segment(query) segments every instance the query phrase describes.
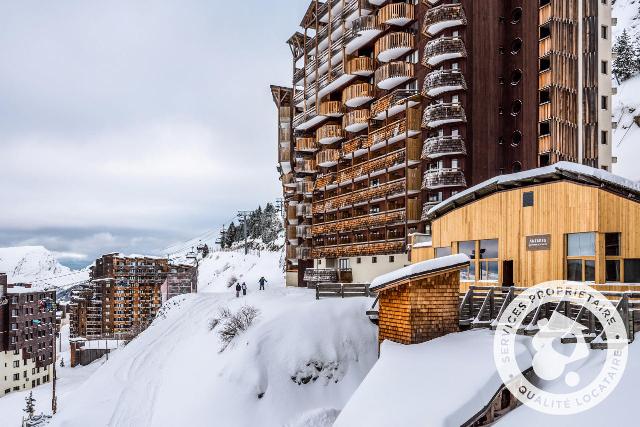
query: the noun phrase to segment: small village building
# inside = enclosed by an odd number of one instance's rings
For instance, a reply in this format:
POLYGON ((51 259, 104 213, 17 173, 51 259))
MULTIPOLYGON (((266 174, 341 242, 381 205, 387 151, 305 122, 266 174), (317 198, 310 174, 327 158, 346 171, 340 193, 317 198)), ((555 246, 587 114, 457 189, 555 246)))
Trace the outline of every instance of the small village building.
POLYGON ((388 340, 403 344, 418 344, 451 333, 459 331, 459 294, 461 270, 468 269, 470 259, 465 255, 454 255, 415 264, 376 278, 371 285, 371 291, 378 294, 379 312, 378 316, 379 332, 379 343, 388 340))
POLYGON ((462 292, 472 285, 529 287, 550 280, 567 280, 590 283, 616 291, 627 290, 640 283, 640 185, 602 170, 572 163, 562 162, 554 165, 516 174, 500 176, 468 189, 433 207, 427 214, 431 224, 431 236, 414 236, 411 259, 414 263, 454 254, 466 254, 471 260, 469 267, 462 271, 462 292))

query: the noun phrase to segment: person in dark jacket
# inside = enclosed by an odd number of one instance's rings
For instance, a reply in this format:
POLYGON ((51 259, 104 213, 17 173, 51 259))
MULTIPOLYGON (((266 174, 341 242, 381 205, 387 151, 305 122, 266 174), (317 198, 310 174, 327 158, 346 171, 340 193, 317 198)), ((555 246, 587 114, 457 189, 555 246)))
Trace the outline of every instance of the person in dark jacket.
POLYGON ((259 290, 265 290, 265 284, 267 281, 264 277, 263 275, 259 280, 259 290))
POLYGON ((246 296, 247 292, 247 286, 245 282, 243 282, 241 287, 242 289, 243 296, 246 296))
POLYGON ((236 297, 239 298, 241 289, 241 286, 239 282, 236 285, 236 297))

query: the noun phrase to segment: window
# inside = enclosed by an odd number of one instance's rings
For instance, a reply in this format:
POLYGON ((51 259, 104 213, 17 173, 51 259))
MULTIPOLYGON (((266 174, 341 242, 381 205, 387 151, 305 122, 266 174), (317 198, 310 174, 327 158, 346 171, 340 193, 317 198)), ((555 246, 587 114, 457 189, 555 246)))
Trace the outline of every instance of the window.
POLYGON ((608 27, 604 25, 602 26, 601 27, 601 38, 604 39, 608 39, 608 27))
POLYGON ((601 61, 601 73, 604 74, 608 74, 608 61, 601 61))
POLYGON ((347 258, 343 258, 345 259, 339 259, 339 269, 342 270, 348 270, 350 267, 349 259, 347 258))
POLYGON ((19 368, 20 364, 19 366, 19 361, 14 361, 13 363, 13 367, 15 368, 19 368))
POLYGON ((377 263, 377 257, 372 257, 372 262, 373 264, 377 263))
POLYGON ((361 264, 361 260, 362 261, 360 257, 359 256, 356 260, 357 265, 358 264, 361 264))
POLYGON ((13 380, 15 381, 19 381, 20 377, 19 373, 15 373, 14 375, 13 373, 13 380))
POLYGON ((602 96, 601 99, 601 109, 603 110, 607 110, 608 108, 608 97, 606 96, 602 96))
POLYGON ((480 241, 480 249, 479 253, 480 257, 480 280, 497 282, 499 280, 498 243, 498 239, 492 240, 484 240, 480 241))
POLYGON ((595 281, 595 249, 596 233, 576 233, 567 235, 567 245, 566 249, 567 263, 567 280, 581 282, 591 282, 595 281))
POLYGON ((389 256, 389 261, 390 263, 394 263, 395 261, 395 257, 393 256, 389 256))
POLYGON ((458 243, 458 253, 465 254, 471 258, 471 262, 469 267, 465 270, 461 270, 461 280, 472 281, 476 281, 476 264, 475 260, 476 256, 476 241, 465 241, 458 243))
POLYGON ((451 255, 452 254, 451 247, 442 247, 438 248, 435 248, 435 254, 436 258, 439 258, 451 255))
POLYGON ((620 256, 620 233, 605 233, 605 254, 607 257, 614 256, 620 256))
POLYGON ((523 207, 533 207, 534 205, 534 192, 527 192, 523 193, 523 207))
POLYGON ((640 259, 624 259, 624 283, 631 283, 640 284, 640 259))
POLYGON ((608 143, 608 131, 604 130, 602 131, 601 132, 601 144, 603 145, 607 145, 608 143))

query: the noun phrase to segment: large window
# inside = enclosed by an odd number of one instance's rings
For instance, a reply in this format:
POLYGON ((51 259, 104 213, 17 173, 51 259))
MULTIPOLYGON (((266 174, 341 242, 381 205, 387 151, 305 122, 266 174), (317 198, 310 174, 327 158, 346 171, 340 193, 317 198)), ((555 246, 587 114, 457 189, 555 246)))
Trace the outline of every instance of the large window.
POLYGON ((591 282, 595 281, 595 251, 596 233, 576 233, 567 235, 567 250, 566 254, 567 260, 567 280, 581 282, 591 282))
POLYGON ((624 259, 624 279, 625 283, 631 283, 640 284, 640 259, 624 259))
POLYGON ((466 254, 471 260, 470 266, 466 269, 461 271, 461 280, 472 281, 476 281, 476 241, 466 241, 458 243, 458 253, 462 254, 466 254))
POLYGON ((621 282, 621 265, 622 263, 620 257, 621 253, 620 244, 620 233, 607 233, 605 236, 605 278, 606 282, 621 282))
POLYGON ((499 278, 498 240, 492 239, 493 240, 469 241, 458 242, 458 253, 465 254, 471 258, 471 262, 468 270, 462 270, 461 279, 469 281, 484 281, 497 282, 499 278))

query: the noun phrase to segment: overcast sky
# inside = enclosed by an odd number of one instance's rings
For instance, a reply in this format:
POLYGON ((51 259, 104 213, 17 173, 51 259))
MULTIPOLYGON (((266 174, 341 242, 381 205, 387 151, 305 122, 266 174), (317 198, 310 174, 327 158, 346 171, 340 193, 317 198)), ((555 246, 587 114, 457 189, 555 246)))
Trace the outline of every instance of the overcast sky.
POLYGON ((290 52, 285 42, 295 29, 308 3, 301 0, 58 0, 54 1, 0 0, 0 246, 40 244, 65 255, 66 259, 91 258, 108 251, 156 253, 172 243, 189 239, 227 222, 237 209, 250 209, 278 197, 279 187, 276 170, 276 113, 268 84, 288 84, 291 72, 290 52))

